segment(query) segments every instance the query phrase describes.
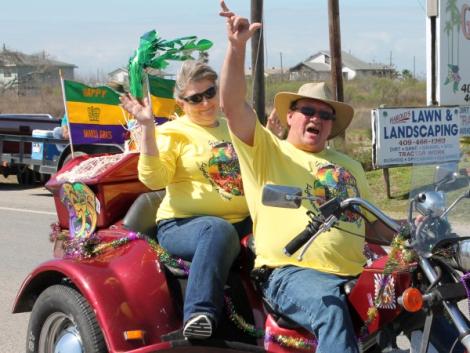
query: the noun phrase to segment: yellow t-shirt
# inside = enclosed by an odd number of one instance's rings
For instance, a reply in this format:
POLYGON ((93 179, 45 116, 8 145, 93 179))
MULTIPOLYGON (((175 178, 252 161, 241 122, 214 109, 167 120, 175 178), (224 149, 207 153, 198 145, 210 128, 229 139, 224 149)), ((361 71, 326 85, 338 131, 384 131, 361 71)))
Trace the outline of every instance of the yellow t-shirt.
POLYGON ((319 153, 309 153, 296 148, 291 144, 275 137, 257 121, 253 146, 247 145, 232 134, 232 140, 239 157, 247 203, 252 217, 256 254, 255 266, 277 267, 287 265, 293 265, 315 269, 324 272, 340 275, 356 275, 361 272, 365 261, 363 253, 365 228, 365 221, 356 214, 351 213, 343 216, 338 225, 343 231, 333 228, 316 238, 300 263, 297 259, 299 252, 289 257, 282 252, 287 243, 305 229, 309 219, 305 212, 309 210, 318 213, 310 201, 304 200, 299 209, 289 209, 264 206, 261 201, 262 197, 262 189, 265 184, 274 184, 299 187, 306 193, 327 200, 339 195, 369 199, 369 190, 362 166, 345 155, 331 149, 326 149, 319 153))
POLYGON ((148 187, 154 190, 166 188, 166 195, 157 212, 157 221, 164 219, 177 218, 184 218, 205 215, 218 216, 232 223, 239 222, 249 215, 244 193, 238 159, 230 139, 226 119, 220 119, 217 127, 204 127, 193 123, 188 117, 184 116, 157 127, 156 131, 159 153, 158 157, 141 154, 139 160, 138 167, 139 179, 148 187))

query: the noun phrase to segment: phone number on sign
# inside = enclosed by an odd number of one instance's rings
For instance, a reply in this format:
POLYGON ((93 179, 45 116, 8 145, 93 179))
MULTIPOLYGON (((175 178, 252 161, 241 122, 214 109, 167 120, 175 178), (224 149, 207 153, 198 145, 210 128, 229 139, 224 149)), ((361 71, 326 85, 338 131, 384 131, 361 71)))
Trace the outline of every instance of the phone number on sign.
POLYGON ((401 146, 418 145, 437 144, 442 144, 446 142, 446 138, 434 138, 432 139, 419 139, 415 140, 409 139, 405 140, 401 140, 397 143, 401 146))

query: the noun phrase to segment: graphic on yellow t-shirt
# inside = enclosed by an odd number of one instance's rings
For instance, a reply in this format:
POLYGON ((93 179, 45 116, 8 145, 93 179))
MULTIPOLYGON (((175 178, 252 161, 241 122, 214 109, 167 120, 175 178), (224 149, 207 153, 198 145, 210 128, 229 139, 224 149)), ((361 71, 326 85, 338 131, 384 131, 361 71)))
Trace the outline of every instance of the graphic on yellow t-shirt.
POLYGON ((217 189, 221 195, 227 198, 232 198, 228 195, 240 196, 244 196, 243 186, 240 171, 238 157, 233 147, 232 143, 223 141, 213 143, 211 152, 212 154, 208 162, 201 165, 201 169, 206 177, 217 189))
MULTIPOLYGON (((325 164, 327 165, 320 166, 314 176, 315 180, 313 186, 307 185, 307 193, 317 198, 317 203, 320 205, 338 196, 342 200, 347 198, 360 196, 356 180, 350 172, 342 167, 331 164, 325 164)), ((359 226, 362 219, 357 213, 348 210, 342 213, 339 220, 347 222, 355 223, 359 226)))

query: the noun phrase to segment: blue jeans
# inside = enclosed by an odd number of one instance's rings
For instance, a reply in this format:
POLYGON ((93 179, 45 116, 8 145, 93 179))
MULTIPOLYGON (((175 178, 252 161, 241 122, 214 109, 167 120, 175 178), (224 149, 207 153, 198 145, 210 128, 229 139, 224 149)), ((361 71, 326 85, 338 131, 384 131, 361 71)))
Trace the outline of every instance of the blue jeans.
POLYGON ((173 255, 188 261, 192 261, 189 274, 184 304, 184 322, 199 314, 207 314, 216 324, 222 312, 224 301, 224 287, 230 269, 240 250, 240 243, 239 236, 247 235, 250 230, 251 220, 247 219, 239 223, 233 225, 221 218, 210 216, 202 216, 188 218, 163 220, 158 223, 157 237, 160 245, 173 255))
POLYGON ((340 287, 348 279, 329 274, 323 273, 316 270, 292 266, 286 266, 274 270, 267 281, 263 285, 264 296, 273 309, 315 334, 318 341, 317 353, 359 353, 356 338, 351 320, 345 295, 340 291, 340 287))

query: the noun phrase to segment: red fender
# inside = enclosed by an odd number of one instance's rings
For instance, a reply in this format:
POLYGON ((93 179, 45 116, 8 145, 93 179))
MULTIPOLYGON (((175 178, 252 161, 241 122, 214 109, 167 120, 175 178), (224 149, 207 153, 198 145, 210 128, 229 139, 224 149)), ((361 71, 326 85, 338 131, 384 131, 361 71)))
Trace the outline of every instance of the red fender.
POLYGON ((125 341, 124 332, 128 330, 141 330, 145 332, 145 345, 161 342, 161 335, 178 329, 181 325, 180 319, 181 314, 176 312, 167 283, 163 267, 157 259, 155 253, 144 240, 136 240, 118 248, 110 250, 101 255, 86 260, 58 259, 45 262, 35 269, 24 281, 15 301, 12 313, 30 311, 38 295, 49 286, 60 283, 69 283, 75 286, 86 299, 95 311, 96 315, 110 352, 120 352, 141 348, 144 344, 140 341, 125 341))

